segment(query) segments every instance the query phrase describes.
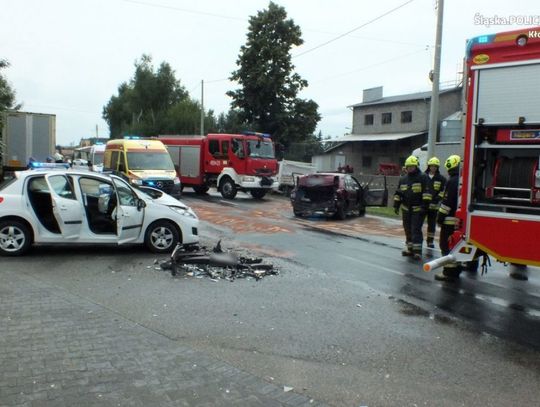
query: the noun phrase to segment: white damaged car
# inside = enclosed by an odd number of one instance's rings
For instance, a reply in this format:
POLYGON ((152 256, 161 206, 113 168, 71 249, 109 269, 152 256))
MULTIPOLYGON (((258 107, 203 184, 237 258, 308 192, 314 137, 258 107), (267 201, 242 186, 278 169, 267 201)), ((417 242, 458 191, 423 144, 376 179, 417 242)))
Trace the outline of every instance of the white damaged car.
POLYGON ((198 218, 190 208, 174 198, 157 190, 149 189, 144 192, 131 186, 120 177, 80 170, 58 169, 40 169, 17 172, 15 177, 0 186, 0 254, 14 256, 23 254, 34 244, 145 244, 150 251, 157 253, 171 252, 179 242, 186 245, 198 243, 198 218))

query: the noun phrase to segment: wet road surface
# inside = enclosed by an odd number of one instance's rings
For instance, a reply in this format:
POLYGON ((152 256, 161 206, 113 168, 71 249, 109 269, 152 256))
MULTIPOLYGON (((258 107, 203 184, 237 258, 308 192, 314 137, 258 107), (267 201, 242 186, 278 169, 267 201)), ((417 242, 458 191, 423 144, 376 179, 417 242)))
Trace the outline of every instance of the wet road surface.
POLYGON ((155 332, 209 354, 272 383, 294 387, 295 391, 336 406, 488 405, 492 406, 535 405, 540 398, 540 329, 540 281, 536 269, 529 272, 529 282, 511 280, 503 266, 497 265, 485 276, 464 274, 459 284, 452 285, 435 282, 432 275, 422 272, 420 265, 400 256, 402 237, 399 222, 371 217, 349 219, 343 222, 320 219, 294 219, 286 199, 271 197, 259 202, 241 195, 233 202, 224 202, 215 193, 201 198, 187 192, 183 200, 194 208, 202 220, 201 230, 203 241, 211 244, 222 238, 224 247, 249 249, 253 254, 264 254, 282 271, 280 276, 266 278, 258 282, 246 280, 212 282, 208 279, 176 278, 155 269, 153 256, 138 248, 77 249, 67 252, 61 248, 36 248, 24 260, 2 260, 2 269, 23 274, 68 291, 109 309, 155 332))
MULTIPOLYGON (((362 218, 350 217, 345 222, 319 217, 295 219, 288 200, 284 197, 270 196, 261 201, 253 200, 250 196, 242 194, 236 201, 225 201, 215 192, 202 197, 186 193, 185 200, 196 209, 199 216, 215 225, 228 227, 236 234, 235 239, 247 245, 256 245, 275 248, 268 253, 275 255, 279 253, 304 265, 331 271, 333 276, 348 280, 358 280, 381 292, 406 298, 420 304, 423 308, 417 312, 431 317, 439 311, 443 311, 470 323, 475 328, 540 350, 540 268, 529 268, 529 282, 522 282, 509 278, 508 273, 512 267, 493 262, 487 274, 463 272, 460 281, 456 284, 433 281, 433 273, 424 273, 421 269, 421 263, 399 256, 404 238, 399 220, 369 216, 362 218), (225 217, 219 206, 229 207, 225 217), (307 230, 315 233, 302 233, 307 230)), ((424 248, 424 261, 441 256, 439 250, 424 248)))

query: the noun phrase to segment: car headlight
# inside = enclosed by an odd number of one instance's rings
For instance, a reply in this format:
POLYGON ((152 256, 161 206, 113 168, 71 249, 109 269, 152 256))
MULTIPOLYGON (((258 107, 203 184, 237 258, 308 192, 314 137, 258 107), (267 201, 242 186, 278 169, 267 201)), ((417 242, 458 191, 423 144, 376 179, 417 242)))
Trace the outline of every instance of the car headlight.
POLYGON ((194 219, 198 219, 196 215, 191 208, 187 207, 171 206, 168 207, 173 210, 179 214, 183 216, 185 216, 190 217, 194 219))
POLYGON ((140 179, 131 179, 131 183, 138 186, 142 186, 143 185, 143 181, 140 179))
POLYGON ((243 178, 243 182, 255 182, 255 178, 254 177, 244 176, 243 178))
POLYGON ((175 185, 179 185, 181 183, 179 178, 177 177, 174 178, 174 183, 175 185))

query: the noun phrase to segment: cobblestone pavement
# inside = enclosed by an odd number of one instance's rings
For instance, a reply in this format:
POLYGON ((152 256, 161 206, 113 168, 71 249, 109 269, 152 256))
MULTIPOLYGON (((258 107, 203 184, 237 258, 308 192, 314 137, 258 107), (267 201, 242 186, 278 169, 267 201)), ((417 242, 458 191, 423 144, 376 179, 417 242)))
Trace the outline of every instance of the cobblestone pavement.
POLYGON ((249 374, 232 366, 193 350, 149 329, 128 320, 108 309, 32 278, 11 272, 0 272, 0 406, 243 406, 321 406, 322 404, 278 385, 249 374))

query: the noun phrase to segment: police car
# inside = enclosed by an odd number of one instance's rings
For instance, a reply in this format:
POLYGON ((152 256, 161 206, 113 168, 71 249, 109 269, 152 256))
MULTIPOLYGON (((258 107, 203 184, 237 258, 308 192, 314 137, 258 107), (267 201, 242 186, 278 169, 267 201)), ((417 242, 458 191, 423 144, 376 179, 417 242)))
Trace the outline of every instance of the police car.
POLYGON ((61 165, 34 163, 39 168, 15 173, 15 177, 0 186, 0 254, 12 256, 22 255, 34 244, 120 244, 143 243, 151 252, 162 253, 172 251, 178 242, 186 245, 198 243, 198 218, 191 208, 174 198, 158 190, 147 188, 145 193, 142 189, 135 189, 118 176, 65 168, 61 165))

